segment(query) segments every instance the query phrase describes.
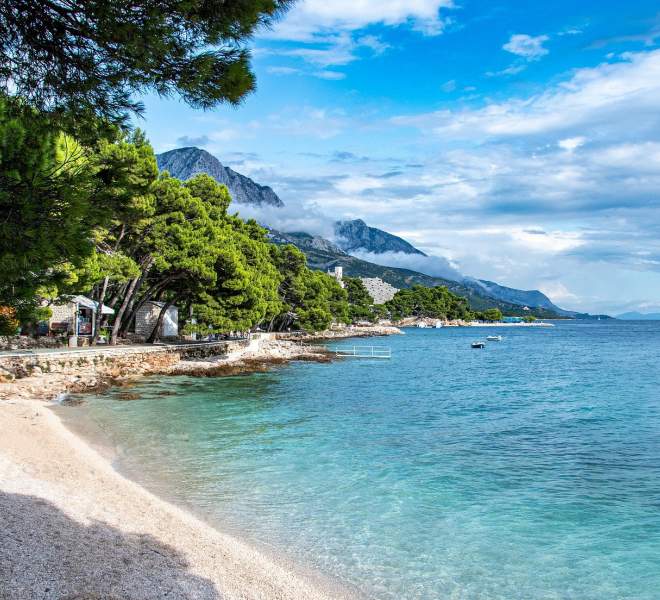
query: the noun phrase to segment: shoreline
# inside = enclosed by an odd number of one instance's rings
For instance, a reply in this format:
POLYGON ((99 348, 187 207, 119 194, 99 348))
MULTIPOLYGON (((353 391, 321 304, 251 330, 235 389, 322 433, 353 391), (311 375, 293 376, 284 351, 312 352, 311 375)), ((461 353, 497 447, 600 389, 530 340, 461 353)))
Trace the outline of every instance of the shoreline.
POLYGON ((105 457, 65 425, 47 404, 26 400, 0 402, 2 442, 0 450, 0 504, 5 523, 0 534, 0 597, 15 600, 34 598, 103 598, 140 600, 165 597, 198 599, 271 598, 294 599, 359 598, 357 593, 341 587, 320 574, 306 573, 284 558, 271 556, 236 537, 218 530, 187 511, 161 498, 119 473, 105 457))
MULTIPOLYGON (((203 358, 186 358, 176 353, 176 346, 100 348, 58 352, 31 353, 12 355, 14 375, 3 361, 8 355, 0 355, 0 400, 23 399, 52 401, 73 394, 101 392, 112 386, 127 385, 143 376, 156 375, 184 375, 209 377, 234 375, 264 371, 294 361, 330 362, 336 357, 324 347, 310 343, 352 338, 384 336, 403 334, 398 328, 386 326, 347 328, 297 336, 278 334, 256 334, 252 339, 239 342, 235 349, 225 354, 210 355, 203 358), (61 370, 51 369, 50 363, 57 354, 64 366, 61 370), (49 365, 47 371, 33 364, 35 359, 44 361, 49 365), (166 354, 167 349, 173 349, 174 355, 166 354)), ((185 347, 204 350, 205 344, 193 344, 185 347)))
POLYGON ((331 361, 331 354, 304 342, 402 333, 395 328, 346 329, 329 336, 308 336, 298 341, 267 338, 226 356, 197 360, 179 360, 173 365, 146 367, 138 373, 126 373, 118 377, 77 367, 74 374, 36 372, 0 385, 0 507, 4 520, 0 536, 0 597, 14 600, 76 598, 113 600, 182 599, 265 599, 308 600, 361 598, 360 593, 322 573, 309 570, 283 557, 208 524, 191 512, 155 494, 115 469, 110 449, 106 453, 68 426, 52 408, 54 402, 73 394, 103 391, 112 385, 127 385, 145 375, 223 376, 264 370, 296 360, 331 361))

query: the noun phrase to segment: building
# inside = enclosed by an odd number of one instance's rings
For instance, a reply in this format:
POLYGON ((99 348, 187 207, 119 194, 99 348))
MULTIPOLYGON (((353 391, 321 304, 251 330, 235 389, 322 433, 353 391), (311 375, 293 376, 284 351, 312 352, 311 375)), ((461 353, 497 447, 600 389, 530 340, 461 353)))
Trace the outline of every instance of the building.
POLYGON ((522 317, 510 316, 507 316, 503 317, 502 322, 507 323, 520 323, 524 322, 522 317))
POLYGON ((361 280, 368 292, 373 299, 375 304, 383 304, 392 299, 399 290, 393 286, 379 278, 361 278, 361 280))
MULTIPOLYGON (((58 303, 50 306, 52 314, 48 321, 48 326, 49 332, 64 335, 72 335, 86 337, 92 337, 95 331, 96 317, 98 307, 98 303, 84 296, 79 295, 59 299, 58 303)), ((114 309, 104 305, 101 312, 105 315, 110 315, 114 314, 114 309)))
POLYGON ((338 281, 342 288, 344 288, 343 275, 343 267, 339 266, 335 266, 333 270, 329 269, 327 273, 338 281))
MULTIPOLYGON (((165 304, 164 302, 148 301, 136 312, 135 321, 135 333, 141 337, 148 338, 153 331, 161 311, 165 304)), ((178 308, 175 306, 170 306, 167 310, 162 322, 159 333, 159 337, 165 338, 178 336, 178 308)))

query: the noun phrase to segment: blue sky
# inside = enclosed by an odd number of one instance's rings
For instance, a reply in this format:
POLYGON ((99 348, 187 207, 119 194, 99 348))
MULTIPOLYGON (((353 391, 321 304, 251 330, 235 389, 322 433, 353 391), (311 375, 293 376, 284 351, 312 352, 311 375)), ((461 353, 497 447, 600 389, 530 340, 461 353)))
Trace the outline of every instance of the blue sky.
POLYGON ((660 7, 655 1, 510 2, 463 0, 303 0, 269 30, 262 31, 251 43, 259 89, 240 106, 197 112, 176 99, 146 98, 144 127, 158 152, 189 144, 204 147, 232 168, 274 188, 289 208, 257 216, 287 230, 303 229, 328 236, 334 219, 361 217, 370 224, 403 236, 434 257, 425 261, 396 255, 377 259, 442 275, 452 270, 516 287, 542 290, 563 307, 594 312, 651 311, 660 310, 660 7))

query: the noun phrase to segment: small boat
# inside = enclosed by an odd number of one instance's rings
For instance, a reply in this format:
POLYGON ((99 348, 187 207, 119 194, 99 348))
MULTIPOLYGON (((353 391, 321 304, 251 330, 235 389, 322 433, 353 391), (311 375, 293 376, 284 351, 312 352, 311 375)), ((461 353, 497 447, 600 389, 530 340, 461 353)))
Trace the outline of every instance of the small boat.
POLYGON ((485 348, 486 344, 485 342, 481 341, 474 341, 476 342, 472 342, 471 347, 474 349, 481 349, 485 348))
POLYGON ((487 336, 487 341, 496 341, 498 342, 503 340, 501 339, 503 339, 501 335, 490 335, 492 336, 487 336))
POLYGON ((443 325, 442 321, 439 321, 439 320, 435 322, 434 327, 435 328, 442 328, 443 326, 443 325))
POLYGON ((415 325, 419 328, 427 328, 427 324, 423 321, 416 324, 418 325, 415 325))

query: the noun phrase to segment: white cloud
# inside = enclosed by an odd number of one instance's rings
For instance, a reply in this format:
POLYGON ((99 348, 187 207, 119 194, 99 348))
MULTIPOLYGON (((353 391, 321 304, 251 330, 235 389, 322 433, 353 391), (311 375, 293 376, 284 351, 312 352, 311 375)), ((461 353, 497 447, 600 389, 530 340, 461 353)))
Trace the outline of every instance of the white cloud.
POLYGON ((546 135, 553 132, 573 133, 578 126, 582 129, 597 128, 599 137, 625 135, 647 136, 656 132, 660 120, 657 99, 660 95, 660 50, 627 54, 622 62, 604 63, 596 67, 577 70, 569 80, 538 95, 522 99, 512 99, 499 103, 490 103, 480 109, 445 110, 419 115, 394 117, 392 123, 413 126, 447 137, 464 139, 485 138, 512 138, 522 136, 546 135))
POLYGON ((546 35, 540 35, 535 37, 525 34, 516 34, 511 36, 508 42, 503 45, 503 49, 511 53, 530 61, 539 59, 546 55, 550 52, 542 45, 550 38, 546 35))
POLYGON ((540 291, 550 298, 555 303, 571 302, 577 300, 577 296, 573 293, 559 280, 547 281, 542 283, 539 287, 540 291))
POLYGON ((278 75, 287 75, 298 74, 301 72, 299 69, 285 66, 272 66, 267 68, 267 72, 271 74, 278 75))
POLYGON ((312 42, 319 36, 341 32, 353 32, 375 24, 394 26, 409 24, 415 29, 427 35, 436 35, 442 32, 445 22, 441 16, 441 9, 453 8, 453 0, 302 0, 296 4, 274 28, 271 32, 265 32, 265 36, 280 39, 312 42))
POLYGON ((296 57, 321 67, 344 65, 364 56, 377 56, 382 54, 391 46, 372 33, 360 35, 366 28, 376 25, 393 27, 406 25, 426 35, 439 35, 447 22, 441 14, 441 9, 453 8, 453 0, 304 0, 299 2, 270 30, 262 32, 261 39, 271 41, 270 47, 258 49, 261 54, 274 54, 296 57), (284 47, 272 42, 299 42, 296 48, 284 47))
POLYGON ((328 139, 339 135, 348 125, 348 120, 341 110, 330 110, 322 108, 305 107, 290 110, 269 116, 265 125, 276 133, 290 135, 298 135, 328 139))
POLYGON ((388 252, 379 254, 362 251, 357 251, 350 253, 362 260, 385 266, 412 270, 436 277, 440 277, 456 281, 461 281, 465 278, 458 269, 458 267, 445 257, 437 256, 424 256, 417 254, 408 254, 400 252, 388 252))
POLYGON ((575 137, 567 138, 563 139, 558 142, 558 146, 566 151, 571 152, 582 146, 586 142, 586 138, 582 136, 577 136, 575 137))
POLYGON ((345 74, 337 71, 327 70, 323 70, 321 71, 317 71, 313 73, 314 76, 321 79, 332 80, 343 80, 346 76, 345 74))

